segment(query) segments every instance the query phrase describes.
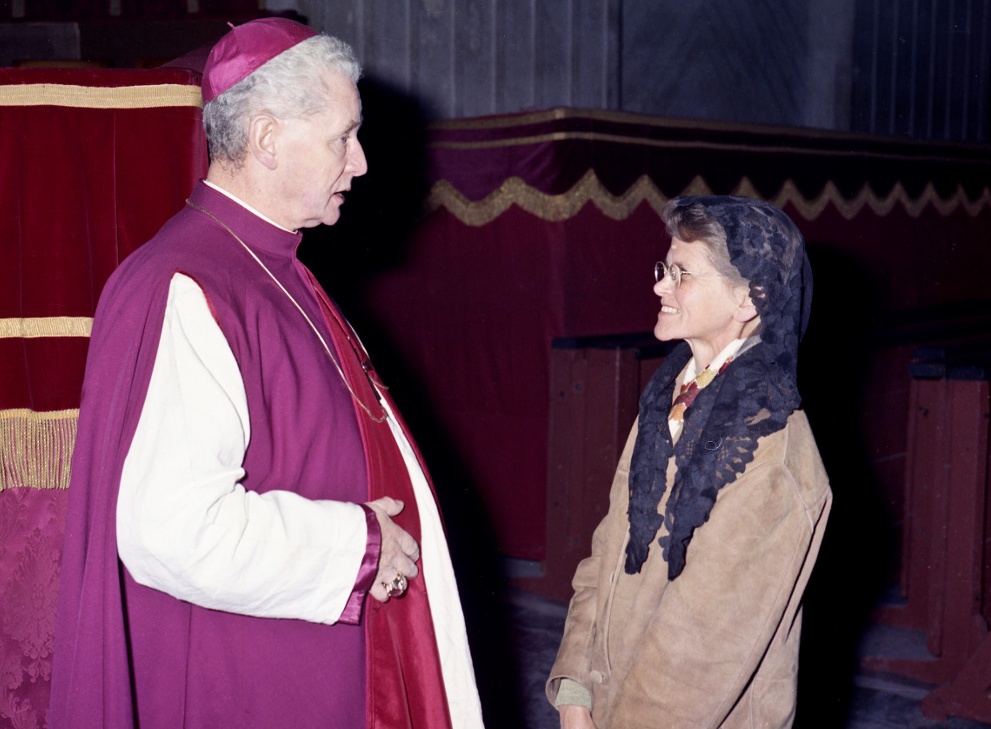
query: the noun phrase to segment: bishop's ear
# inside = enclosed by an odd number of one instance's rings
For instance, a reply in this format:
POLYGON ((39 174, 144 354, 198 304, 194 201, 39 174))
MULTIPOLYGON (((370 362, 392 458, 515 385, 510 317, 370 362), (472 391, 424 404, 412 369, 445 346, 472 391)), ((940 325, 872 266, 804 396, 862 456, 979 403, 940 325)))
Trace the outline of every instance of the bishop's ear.
POLYGON ((251 117, 248 127, 248 151, 260 164, 269 169, 276 169, 277 163, 276 142, 279 129, 279 122, 273 117, 266 114, 261 114, 251 117))

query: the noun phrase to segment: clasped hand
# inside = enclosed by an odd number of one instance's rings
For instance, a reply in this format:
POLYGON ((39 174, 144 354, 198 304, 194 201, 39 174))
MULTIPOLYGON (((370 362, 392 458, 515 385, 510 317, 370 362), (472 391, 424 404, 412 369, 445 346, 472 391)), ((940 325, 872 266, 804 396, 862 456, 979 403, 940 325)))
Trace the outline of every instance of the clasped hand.
POLYGON ((375 512, 381 530, 381 544, 377 575, 369 592, 373 598, 383 603, 389 600, 389 585, 400 573, 411 581, 418 575, 418 569, 415 563, 419 560, 420 552, 417 542, 411 535, 396 524, 391 518, 402 512, 405 503, 388 497, 384 497, 366 504, 375 512))

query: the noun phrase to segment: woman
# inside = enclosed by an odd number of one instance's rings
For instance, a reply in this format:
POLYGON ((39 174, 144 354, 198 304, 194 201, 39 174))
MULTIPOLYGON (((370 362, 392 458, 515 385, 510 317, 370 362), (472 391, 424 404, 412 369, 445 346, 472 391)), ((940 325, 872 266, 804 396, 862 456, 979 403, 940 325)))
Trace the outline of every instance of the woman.
POLYGON ((818 551, 831 500, 827 479, 796 388, 796 354, 808 317, 812 280, 801 234, 786 215, 770 204, 743 197, 682 197, 670 201, 661 213, 672 239, 666 262, 656 264, 654 289, 662 304, 654 332, 659 340, 685 340, 666 359, 641 396, 639 416, 620 461, 612 487, 609 512, 593 536, 592 554, 578 566, 563 640, 547 686, 548 698, 558 707, 564 728, 697 727, 789 727, 794 719, 802 595, 818 551))

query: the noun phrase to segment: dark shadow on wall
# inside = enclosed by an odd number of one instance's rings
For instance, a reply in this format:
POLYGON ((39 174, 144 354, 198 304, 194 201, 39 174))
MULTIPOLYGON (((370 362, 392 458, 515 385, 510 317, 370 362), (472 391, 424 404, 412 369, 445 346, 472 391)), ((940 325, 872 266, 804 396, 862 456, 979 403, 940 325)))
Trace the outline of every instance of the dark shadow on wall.
POLYGON ((306 231, 300 255, 356 326, 368 314, 363 302, 364 291, 369 280, 380 272, 402 266, 416 226, 422 216, 424 200, 429 191, 427 141, 427 131, 422 112, 415 100, 373 78, 364 78, 358 81, 362 102, 363 122, 358 135, 368 163, 368 174, 352 180, 352 190, 347 193, 339 221, 332 227, 322 226, 306 231))
POLYGON ((390 389, 430 469, 440 503, 464 610, 486 724, 490 726, 524 726, 520 697, 512 695, 507 678, 518 673, 518 659, 513 654, 508 611, 502 597, 504 587, 495 535, 470 473, 445 430, 417 374, 410 369, 381 323, 371 314, 365 298, 368 283, 383 272, 403 266, 429 190, 426 123, 417 101, 372 77, 359 81, 364 120, 359 136, 369 164, 368 175, 354 180, 337 225, 306 230, 299 255, 342 309, 362 339, 378 371, 390 389))
POLYGON ((799 384, 807 414, 833 489, 833 506, 818 560, 806 591, 800 660, 797 729, 844 726, 848 715, 857 665, 857 648, 873 610, 894 572, 898 545, 893 520, 871 468, 868 437, 861 427, 871 359, 876 351, 878 324, 885 314, 874 293, 885 288, 855 261, 810 241, 809 256, 814 272, 814 294, 811 321, 799 355, 799 384))

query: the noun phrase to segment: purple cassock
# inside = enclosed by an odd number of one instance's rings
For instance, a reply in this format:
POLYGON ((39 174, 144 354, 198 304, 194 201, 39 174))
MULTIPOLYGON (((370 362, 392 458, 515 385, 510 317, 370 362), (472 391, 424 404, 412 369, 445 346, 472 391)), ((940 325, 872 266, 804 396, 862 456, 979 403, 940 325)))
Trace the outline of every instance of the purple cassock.
MULTIPOLYGON (((335 625, 249 617, 201 608, 135 583, 118 559, 115 521, 121 470, 141 413, 159 341, 170 281, 177 271, 199 282, 238 363, 249 403, 251 438, 244 462, 246 490, 291 490, 305 497, 362 503, 368 500, 368 476, 359 426, 350 393, 297 308, 231 234, 201 210, 188 205, 118 268, 102 294, 91 339, 71 481, 55 643, 50 720, 51 727, 271 727, 365 727, 365 633, 357 622, 367 584, 357 585, 342 620, 335 625)), ((302 236, 277 229, 201 182, 190 201, 216 214, 247 244, 302 307, 328 343, 332 340, 306 270, 294 255, 302 236)), ((375 570, 362 569, 363 581, 370 584, 375 570)))

